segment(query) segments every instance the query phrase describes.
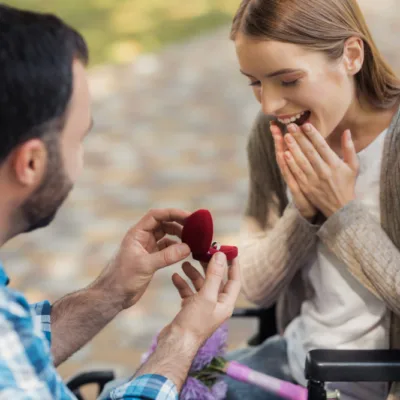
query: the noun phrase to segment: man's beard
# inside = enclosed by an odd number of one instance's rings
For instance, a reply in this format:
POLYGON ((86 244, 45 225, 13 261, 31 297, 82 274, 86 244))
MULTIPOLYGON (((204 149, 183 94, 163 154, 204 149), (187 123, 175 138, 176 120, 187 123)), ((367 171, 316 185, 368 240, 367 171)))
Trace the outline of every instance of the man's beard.
POLYGON ((19 214, 22 219, 23 231, 28 232, 44 227, 50 224, 54 218, 59 208, 67 197, 73 186, 72 183, 65 173, 62 158, 59 148, 59 137, 50 139, 46 144, 48 153, 48 162, 45 176, 39 187, 21 206, 19 214))

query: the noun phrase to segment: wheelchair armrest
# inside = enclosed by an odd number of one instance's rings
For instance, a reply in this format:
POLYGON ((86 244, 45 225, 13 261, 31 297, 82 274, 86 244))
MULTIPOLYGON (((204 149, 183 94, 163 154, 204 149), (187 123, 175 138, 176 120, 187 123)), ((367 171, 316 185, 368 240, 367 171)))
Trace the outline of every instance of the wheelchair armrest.
POLYGON ((379 382, 400 381, 400 350, 325 350, 317 349, 309 352, 307 357, 305 373, 306 379, 321 382, 379 382))
POLYGON ((276 306, 275 304, 269 308, 236 308, 233 313, 232 318, 257 318, 258 322, 258 331, 253 337, 248 340, 248 344, 251 346, 255 346, 260 344, 270 337, 276 335, 277 331, 276 320, 276 306))
POLYGON ((66 384, 70 391, 76 395, 78 399, 82 399, 80 392, 80 388, 85 385, 92 384, 98 384, 98 395, 102 392, 106 384, 111 381, 115 379, 115 373, 111 370, 100 370, 98 371, 83 372, 74 376, 68 380, 66 384))
POLYGON ((233 312, 232 317, 244 318, 245 317, 253 317, 260 318, 264 315, 265 311, 265 309, 259 308, 235 308, 233 312))

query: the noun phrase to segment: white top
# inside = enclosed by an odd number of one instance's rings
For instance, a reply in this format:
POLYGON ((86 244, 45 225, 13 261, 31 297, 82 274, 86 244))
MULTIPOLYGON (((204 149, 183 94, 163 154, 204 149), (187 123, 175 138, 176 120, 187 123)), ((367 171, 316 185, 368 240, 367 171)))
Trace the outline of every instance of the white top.
MULTIPOLYGON (((308 268, 303 270, 303 276, 310 284, 314 292, 314 296, 302 304, 300 316, 293 320, 289 325, 284 335, 288 343, 288 354, 289 364, 293 377, 301 384, 306 385, 304 374, 305 359, 308 351, 318 348, 345 349, 385 349, 389 347, 388 325, 389 321, 386 305, 369 291, 351 275, 345 264, 338 259, 322 242, 318 241, 315 262, 308 268)), ((360 164, 360 170, 355 187, 356 199, 367 206, 371 214, 380 222, 380 174, 384 140, 387 130, 385 130, 366 148, 358 153, 360 164)), ((342 400, 384 400, 386 396, 387 385, 383 383, 355 383, 339 384, 335 383, 330 386, 339 389, 342 393, 342 400)))

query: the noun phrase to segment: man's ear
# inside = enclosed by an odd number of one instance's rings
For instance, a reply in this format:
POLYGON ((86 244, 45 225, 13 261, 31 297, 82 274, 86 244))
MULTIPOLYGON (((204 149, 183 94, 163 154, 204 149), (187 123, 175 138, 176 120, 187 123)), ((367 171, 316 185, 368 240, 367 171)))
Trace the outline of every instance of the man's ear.
POLYGON ((32 139, 25 142, 14 150, 11 161, 14 178, 18 184, 28 188, 35 188, 39 186, 42 181, 46 171, 48 160, 48 155, 46 147, 43 141, 39 139, 32 139))
POLYGON ((347 39, 344 45, 343 59, 346 70, 349 75, 355 75, 361 70, 364 60, 364 43, 362 39, 354 36, 347 39))

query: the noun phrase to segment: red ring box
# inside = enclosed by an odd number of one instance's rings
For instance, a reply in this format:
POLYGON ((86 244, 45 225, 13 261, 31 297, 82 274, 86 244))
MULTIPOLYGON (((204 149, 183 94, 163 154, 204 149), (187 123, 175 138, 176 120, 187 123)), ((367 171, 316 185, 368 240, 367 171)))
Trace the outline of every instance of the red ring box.
POLYGON ((213 237, 213 221, 210 211, 203 209, 201 209, 196 211, 187 218, 184 224, 182 234, 182 242, 187 244, 191 250, 193 259, 200 261, 208 262, 215 253, 222 252, 226 255, 228 262, 236 258, 238 254, 238 248, 234 246, 226 246, 222 245, 219 250, 211 246, 213 237))

